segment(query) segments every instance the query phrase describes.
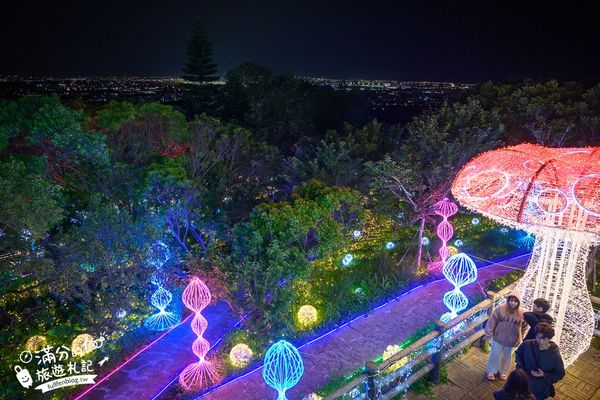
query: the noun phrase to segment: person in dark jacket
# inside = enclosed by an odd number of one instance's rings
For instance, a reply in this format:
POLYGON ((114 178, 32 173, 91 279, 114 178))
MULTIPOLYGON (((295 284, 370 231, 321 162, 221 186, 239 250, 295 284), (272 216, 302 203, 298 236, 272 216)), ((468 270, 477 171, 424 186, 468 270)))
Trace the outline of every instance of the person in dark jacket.
POLYGON ((533 312, 524 312, 524 318, 530 327, 528 332, 524 339, 525 340, 535 339, 535 327, 538 323, 543 322, 548 324, 552 326, 553 318, 549 315, 547 313, 550 307, 549 302, 545 299, 539 298, 534 300, 533 304, 533 312))
POLYGON ((564 364, 557 345, 550 340, 554 337, 554 329, 549 325, 545 323, 538 323, 535 329, 536 339, 524 341, 516 351, 516 367, 522 369, 528 374, 530 380, 531 388, 537 400, 544 400, 555 394, 553 384, 562 379, 565 375, 564 364))
POLYGON ((502 389, 495 391, 493 394, 495 400, 535 400, 535 395, 531 392, 529 379, 527 373, 521 369, 515 369, 510 373, 506 382, 502 389))

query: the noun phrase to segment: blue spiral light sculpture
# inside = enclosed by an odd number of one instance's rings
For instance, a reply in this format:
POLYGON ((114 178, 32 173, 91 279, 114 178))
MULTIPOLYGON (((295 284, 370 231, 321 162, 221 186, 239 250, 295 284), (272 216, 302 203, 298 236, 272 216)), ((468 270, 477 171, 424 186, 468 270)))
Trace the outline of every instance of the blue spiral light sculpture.
POLYGON ((470 257, 463 253, 459 253, 448 258, 443 267, 442 271, 445 277, 454 285, 454 289, 444 294, 443 299, 445 305, 449 308, 450 312, 446 313, 439 319, 444 322, 448 322, 457 316, 459 312, 465 309, 468 304, 468 299, 460 290, 462 287, 474 282, 477 278, 477 269, 475 264, 470 257))
POLYGON ((285 392, 297 384, 304 372, 304 367, 302 359, 297 349, 290 343, 284 340, 280 340, 269 348, 265 356, 262 374, 266 384, 278 391, 277 400, 287 400, 285 392))
POLYGON ((163 287, 166 281, 166 275, 163 269, 163 265, 167 262, 170 257, 170 253, 167 245, 158 239, 153 243, 148 252, 148 256, 146 262, 156 268, 150 279, 152 284, 157 286, 157 290, 152 294, 150 303, 159 311, 152 315, 145 319, 144 324, 146 327, 154 331, 165 331, 179 322, 178 317, 173 313, 165 310, 172 300, 172 294, 163 287))

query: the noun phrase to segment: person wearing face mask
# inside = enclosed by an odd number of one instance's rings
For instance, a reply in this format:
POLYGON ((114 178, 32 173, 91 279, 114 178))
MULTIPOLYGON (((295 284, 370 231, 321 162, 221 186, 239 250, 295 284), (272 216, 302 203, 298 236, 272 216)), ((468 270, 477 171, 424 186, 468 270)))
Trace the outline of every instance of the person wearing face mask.
POLYGON ((558 346, 551 340, 555 333, 553 328, 549 324, 540 322, 536 325, 535 332, 535 339, 524 341, 519 347, 516 352, 516 360, 517 368, 523 369, 528 375, 530 379, 531 389, 537 400, 543 400, 549 397, 554 397, 555 393, 553 385, 565 376, 564 364, 558 346))
POLYGON ((513 351, 522 341, 527 325, 524 319, 524 311, 521 305, 520 296, 518 292, 514 291, 509 294, 505 303, 498 306, 493 310, 486 324, 484 340, 489 340, 491 337, 491 349, 486 367, 487 371, 487 379, 491 381, 495 380, 497 373, 500 380, 506 380, 508 371, 511 369, 512 357, 513 351))

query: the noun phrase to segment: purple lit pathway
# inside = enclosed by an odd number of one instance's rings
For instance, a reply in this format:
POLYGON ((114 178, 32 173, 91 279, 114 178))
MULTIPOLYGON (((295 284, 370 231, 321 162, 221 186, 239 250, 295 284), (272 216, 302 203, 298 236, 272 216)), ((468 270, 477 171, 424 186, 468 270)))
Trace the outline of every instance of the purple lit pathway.
MULTIPOLYGON (((88 393, 81 397, 81 400, 140 400, 151 399, 159 392, 191 362, 197 361, 197 357, 192 352, 191 347, 196 335, 191 331, 190 324, 192 319, 190 316, 187 321, 171 331, 165 336, 120 369, 106 380, 95 387, 88 393)), ((206 308, 202 313, 210 323, 204 335, 211 345, 235 325, 238 320, 226 303, 220 302, 206 308)))
MULTIPOLYGON (((447 309, 442 301, 442 294, 451 289, 451 285, 444 280, 418 288, 377 310, 341 328, 335 332, 300 349, 304 361, 305 371, 298 385, 287 392, 289 400, 298 400, 322 387, 332 378, 353 372, 367 360, 374 359, 382 354, 388 345, 401 343, 419 328, 439 318, 447 309)), ((232 382, 202 397, 202 400, 262 400, 275 398, 275 391, 263 382, 261 368, 243 378, 232 382)), ((519 257, 502 263, 494 264, 478 270, 478 281, 483 287, 484 281, 504 275, 516 268, 525 268, 530 254, 519 257)), ((469 297, 483 292, 476 281, 462 290, 469 297)))

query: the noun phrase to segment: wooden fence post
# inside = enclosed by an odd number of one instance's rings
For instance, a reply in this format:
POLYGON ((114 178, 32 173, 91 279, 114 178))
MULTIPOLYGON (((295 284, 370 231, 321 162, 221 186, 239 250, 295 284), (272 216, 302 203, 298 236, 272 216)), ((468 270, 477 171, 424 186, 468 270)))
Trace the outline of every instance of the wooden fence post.
MULTIPOLYGON (((492 314, 492 313, 495 308, 496 301, 498 297, 497 293, 493 291, 488 291, 486 292, 488 297, 491 301, 491 303, 488 309, 488 319, 492 314)), ((479 341, 479 347, 482 348, 484 347, 485 336, 484 334, 479 341)), ((486 323, 487 325, 487 321, 486 319, 486 323)))
POLYGON ((439 383, 440 368, 444 358, 444 334, 446 330, 446 324, 439 320, 435 322, 435 330, 439 332, 439 340, 440 342, 438 351, 432 355, 432 361, 435 366, 429 373, 429 380, 436 384, 439 383))
POLYGON ((365 368, 367 375, 367 398, 370 400, 377 400, 377 391, 375 381, 375 376, 377 376, 379 372, 377 365, 371 361, 367 361, 365 364, 365 368))

